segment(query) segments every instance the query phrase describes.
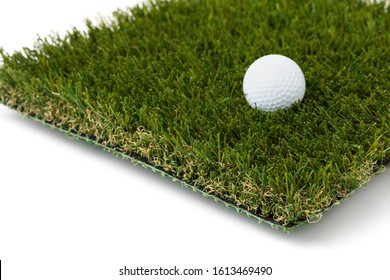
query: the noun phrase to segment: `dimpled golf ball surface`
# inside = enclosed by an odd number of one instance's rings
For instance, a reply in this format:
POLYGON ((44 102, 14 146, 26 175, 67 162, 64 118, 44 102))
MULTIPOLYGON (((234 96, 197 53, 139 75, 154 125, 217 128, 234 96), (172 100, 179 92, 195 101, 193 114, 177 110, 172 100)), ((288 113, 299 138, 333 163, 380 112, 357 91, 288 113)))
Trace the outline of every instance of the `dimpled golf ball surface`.
POLYGON ((305 79, 302 71, 300 68, 294 61, 287 57, 281 55, 271 54, 262 57, 253 62, 247 70, 244 77, 243 86, 243 90, 247 101, 251 107, 268 112, 272 112, 280 109, 284 109, 290 107, 294 103, 303 99, 305 91, 305 79))

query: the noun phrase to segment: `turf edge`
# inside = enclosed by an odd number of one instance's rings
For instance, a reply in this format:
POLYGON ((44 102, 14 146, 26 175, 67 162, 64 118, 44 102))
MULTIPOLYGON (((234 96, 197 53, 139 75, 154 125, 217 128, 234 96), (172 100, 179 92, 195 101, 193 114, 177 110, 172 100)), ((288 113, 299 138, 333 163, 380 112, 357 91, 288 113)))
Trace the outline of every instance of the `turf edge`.
MULTIPOLYGON (((162 177, 169 177, 174 182, 178 182, 185 188, 193 190, 193 192, 200 193, 206 198, 212 199, 216 202, 225 205, 225 207, 235 209, 237 213, 242 214, 240 213, 246 214, 246 216, 257 220, 258 224, 264 223, 276 230, 281 229, 287 234, 298 227, 312 223, 316 223, 320 221, 324 213, 330 210, 334 207, 350 197, 357 190, 367 185, 372 176, 365 181, 358 187, 350 192, 346 197, 338 200, 338 202, 333 204, 326 208, 319 214, 318 219, 311 221, 306 220, 295 223, 297 224, 292 224, 286 226, 278 223, 271 218, 257 215, 237 206, 230 202, 226 201, 219 197, 208 193, 186 182, 164 170, 153 165, 148 160, 137 154, 130 155, 123 152, 117 148, 113 148, 103 144, 96 140, 91 138, 86 135, 80 135, 76 132, 74 132, 60 128, 33 115, 25 114, 21 111, 14 109, 23 116, 41 124, 54 130, 59 131, 69 138, 87 142, 96 145, 104 151, 111 153, 122 158, 122 159, 129 160, 135 165, 141 165, 143 168, 151 170, 155 173, 160 173, 162 177)), ((390 164, 390 159, 384 159, 374 171, 373 175, 378 175, 383 173, 390 164)))

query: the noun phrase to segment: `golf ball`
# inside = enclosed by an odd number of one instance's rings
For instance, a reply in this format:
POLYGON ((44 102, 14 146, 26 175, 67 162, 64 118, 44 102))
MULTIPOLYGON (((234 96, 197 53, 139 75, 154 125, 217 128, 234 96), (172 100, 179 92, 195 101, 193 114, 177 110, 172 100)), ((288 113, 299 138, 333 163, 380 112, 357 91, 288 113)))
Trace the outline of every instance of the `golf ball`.
POLYGON ((261 57, 252 63, 245 73, 243 84, 243 90, 247 101, 251 107, 268 112, 272 112, 281 109, 288 108, 294 103, 303 99, 305 91, 305 78, 303 73, 299 66, 291 59, 282 55, 271 54, 261 57))

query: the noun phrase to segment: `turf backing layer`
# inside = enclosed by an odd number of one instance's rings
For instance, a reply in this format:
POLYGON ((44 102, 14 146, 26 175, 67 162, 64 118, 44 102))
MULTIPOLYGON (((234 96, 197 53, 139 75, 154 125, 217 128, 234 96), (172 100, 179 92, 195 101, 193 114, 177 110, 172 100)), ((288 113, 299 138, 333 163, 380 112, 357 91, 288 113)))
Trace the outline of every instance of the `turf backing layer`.
POLYGON ((39 38, 34 48, 9 55, 1 51, 3 65, 0 69, 0 102, 51 126, 86 139, 124 156, 129 157, 165 174, 202 193, 259 219, 287 229, 297 224, 319 220, 324 211, 346 197, 369 180, 372 175, 382 170, 389 160, 390 86, 390 17, 384 4, 369 5, 362 1, 286 1, 269 1, 233 0, 215 1, 175 0, 156 2, 114 13, 111 20, 96 26, 87 20, 88 31, 84 32, 72 29, 63 39, 54 34, 48 38, 39 38), (304 100, 288 110, 266 113, 249 108, 242 91, 242 79, 247 68, 257 57, 276 52, 290 57, 300 65, 305 75, 307 87, 304 100))

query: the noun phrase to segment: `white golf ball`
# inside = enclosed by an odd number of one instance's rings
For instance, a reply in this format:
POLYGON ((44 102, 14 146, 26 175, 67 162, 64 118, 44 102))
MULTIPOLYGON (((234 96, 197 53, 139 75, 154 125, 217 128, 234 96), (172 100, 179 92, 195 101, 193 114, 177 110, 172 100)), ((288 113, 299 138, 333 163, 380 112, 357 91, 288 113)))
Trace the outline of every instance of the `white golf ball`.
POLYGON ((282 55, 271 54, 262 57, 253 62, 247 70, 244 77, 243 84, 243 90, 247 101, 251 107, 265 111, 270 112, 290 107, 294 103, 303 99, 306 85, 304 74, 298 65, 291 59, 282 55))

